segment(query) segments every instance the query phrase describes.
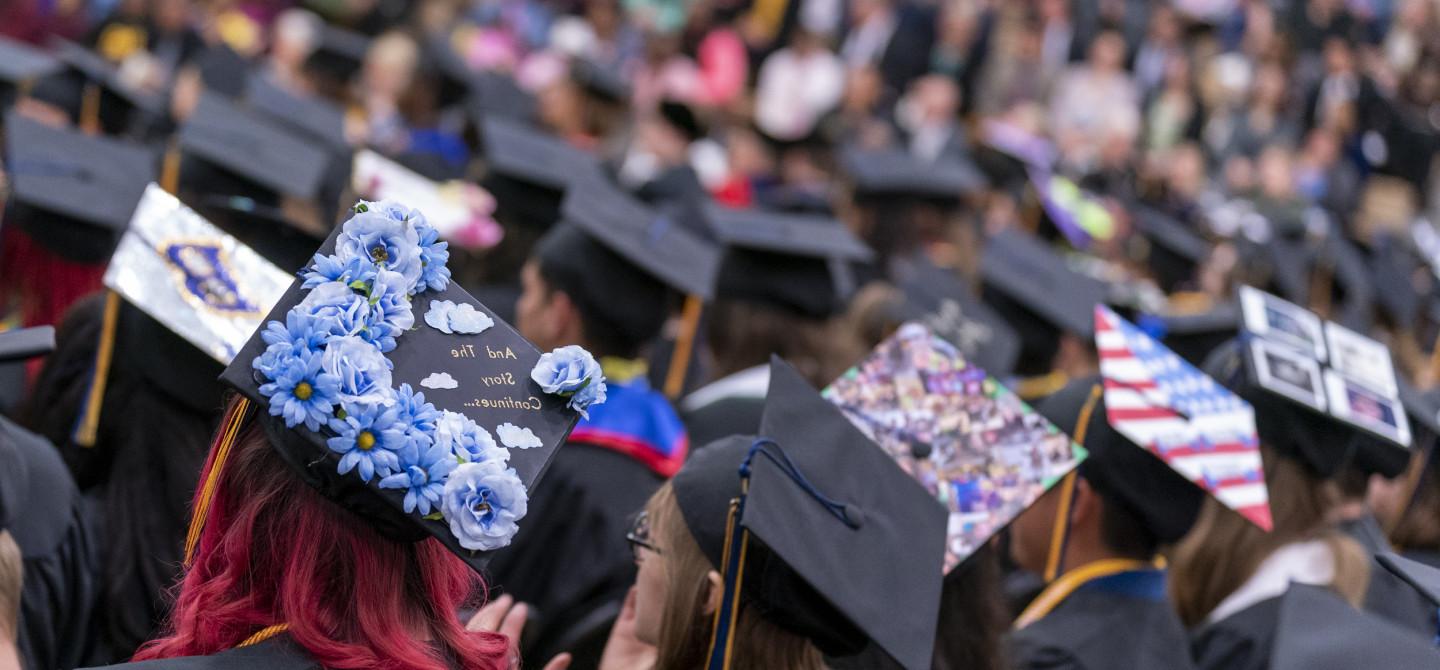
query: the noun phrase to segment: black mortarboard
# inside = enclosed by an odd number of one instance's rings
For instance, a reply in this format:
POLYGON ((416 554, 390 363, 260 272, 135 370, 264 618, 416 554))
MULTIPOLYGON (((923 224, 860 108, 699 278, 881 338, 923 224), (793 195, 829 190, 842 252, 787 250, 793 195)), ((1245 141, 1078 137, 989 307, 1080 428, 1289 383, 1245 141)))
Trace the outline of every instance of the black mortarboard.
POLYGON ((791 215, 755 210, 740 210, 711 205, 704 212, 718 240, 727 247, 720 268, 717 292, 721 297, 765 303, 814 318, 826 318, 842 310, 857 287, 850 263, 869 260, 873 255, 868 247, 834 219, 812 216, 791 215))
POLYGON ((345 112, 339 105, 315 96, 301 96, 285 90, 264 76, 250 77, 244 98, 251 108, 324 142, 332 148, 349 150, 349 143, 345 134, 345 112))
POLYGON ((496 117, 521 122, 530 122, 538 117, 538 104, 534 96, 520 87, 513 78, 503 73, 487 70, 472 74, 468 110, 477 123, 485 119, 496 117))
POLYGON ((605 67, 596 62, 586 58, 576 58, 571 62, 570 75, 572 80, 591 95, 607 102, 623 105, 628 102, 631 93, 629 85, 616 69, 605 67))
MULTIPOLYGON (((322 145, 264 116, 241 108, 234 103, 219 96, 206 93, 178 135, 181 150, 270 191, 308 200, 316 199, 320 194, 329 164, 330 154, 322 145)), ((202 193, 215 193, 212 189, 202 186, 197 189, 202 193)))
POLYGON ((1138 320, 1138 325, 1155 335, 1170 349, 1193 365, 1200 366, 1213 350, 1225 342, 1233 339, 1239 329, 1239 307, 1233 302, 1225 302, 1203 311, 1190 313, 1185 312, 1159 315, 1141 315, 1138 320))
POLYGON ((865 150, 850 146, 841 150, 840 160, 843 170, 853 183, 857 196, 881 199, 913 197, 928 200, 951 201, 985 188, 985 177, 972 165, 957 159, 944 159, 934 162, 927 162, 901 149, 865 150))
POLYGON ((542 131, 512 120, 491 117, 484 120, 480 131, 487 173, 482 185, 497 199, 496 218, 506 224, 516 223, 543 229, 555 223, 559 219, 560 206, 568 185, 575 180, 594 178, 601 172, 594 156, 542 131))
MULTIPOLYGON (((168 116, 166 108, 167 100, 164 94, 145 90, 123 80, 115 66, 101 56, 78 44, 62 39, 55 39, 56 56, 70 68, 88 81, 98 84, 108 93, 112 94, 122 102, 122 109, 134 108, 158 117, 168 116)), ((102 103, 102 116, 110 116, 106 108, 111 106, 102 103)), ((127 116, 122 111, 118 116, 127 116)))
POLYGON ((1010 373, 1020 352, 1020 341, 1013 329, 994 309, 984 303, 954 271, 921 261, 909 266, 910 273, 900 285, 905 296, 904 319, 919 321, 939 336, 954 344, 968 360, 993 375, 1002 376, 1010 373))
POLYGON ((659 105, 660 116, 666 123, 674 128, 692 142, 699 140, 707 134, 704 126, 695 112, 688 104, 674 100, 662 100, 659 105))
POLYGON ((348 82, 362 66, 370 47, 370 38, 365 35, 325 23, 322 28, 314 51, 308 59, 307 68, 333 80, 338 83, 348 82))
POLYGON ((1149 243, 1148 252, 1145 256, 1147 266, 1162 290, 1169 293, 1194 280, 1197 267, 1209 256, 1212 245, 1201 235, 1183 223, 1155 209, 1134 203, 1131 207, 1135 228, 1149 243))
POLYGON ((1028 336, 1027 330, 1050 329, 1068 332, 1088 340, 1093 333, 1093 307, 1106 301, 1107 289, 1103 282, 1071 270, 1064 259, 1041 242, 1019 231, 1005 230, 992 237, 986 245, 981 262, 981 272, 986 298, 1020 333, 1022 339, 1028 336), (1035 316, 1043 323, 1037 324, 1035 316))
POLYGON ((11 112, 6 118, 6 162, 12 195, 12 209, 6 223, 15 223, 48 249, 77 262, 96 263, 108 259, 148 183, 154 179, 156 156, 150 149, 110 139, 85 135, 76 131, 53 128, 11 112))
POLYGON ((34 48, 29 45, 0 36, 0 110, 8 109, 15 99, 19 91, 28 87, 38 80, 60 72, 64 66, 59 60, 47 53, 34 48))
MULTIPOLYGON (((822 652, 834 656, 853 655, 872 642, 905 668, 929 668, 937 622, 942 578, 946 514, 933 498, 787 365, 774 358, 759 438, 734 436, 698 450, 673 479, 676 498, 687 527, 711 563, 725 573, 728 595, 737 584, 746 604, 775 625, 811 640, 822 652), (727 543, 735 547, 743 527, 750 537, 742 571, 724 564, 727 543), (750 477, 733 537, 726 532, 731 501, 742 496, 742 472, 750 477)), ((722 621, 715 645, 723 645, 726 624, 722 621)))
MULTIPOLYGON (((425 290, 410 298, 416 326, 396 336, 396 347, 384 355, 389 364, 392 388, 408 385, 439 411, 456 413, 475 423, 508 452, 508 462, 491 474, 498 476, 508 466, 528 494, 535 486, 555 452, 580 417, 563 396, 545 392, 531 375, 542 353, 453 281, 443 290, 425 290), (444 333, 428 315, 447 300, 457 308, 441 322, 453 327, 461 309, 472 310, 466 320, 479 329, 478 334, 444 333), (507 424, 522 436, 508 437, 499 428, 507 424)), ((379 487, 379 475, 365 482, 355 472, 338 473, 339 454, 327 447, 327 438, 335 434, 328 429, 308 430, 302 422, 288 429, 282 419, 267 412, 268 400, 260 389, 265 377, 251 363, 267 349, 258 330, 239 352, 220 378, 259 407, 252 412, 265 428, 273 448, 312 487, 395 541, 416 541, 433 536, 478 572, 488 560, 488 551, 465 549, 446 521, 432 514, 423 516, 419 507, 404 512, 405 490, 379 487)), ((298 278, 285 292, 264 321, 284 323, 290 310, 308 296, 298 278)), ((524 513, 508 492, 493 492, 495 505, 524 513)), ((317 253, 332 255, 345 228, 338 227, 317 253)), ((496 456, 470 451, 470 457, 497 464, 496 456)), ((525 532, 526 519, 518 519, 519 532, 525 532)))
POLYGON ((249 61, 225 44, 221 43, 216 45, 206 47, 195 56, 192 62, 197 69, 206 90, 213 91, 233 99, 238 99, 245 95, 247 80, 251 78, 249 61))
POLYGON ((608 183, 598 180, 577 181, 568 191, 562 207, 562 219, 575 225, 617 254, 663 283, 685 295, 695 295, 707 300, 713 296, 720 250, 692 234, 671 218, 656 212, 608 183))
POLYGON ((55 348, 55 327, 46 325, 5 331, 0 331, 0 364, 12 363, 46 355, 55 348))
POLYGON ((1373 615, 1354 608, 1327 587, 1293 583, 1280 600, 1279 613, 1268 665, 1272 670, 1351 670, 1364 667, 1403 668, 1440 668, 1440 652, 1424 638, 1373 615))
POLYGON ((306 230, 301 224, 286 216, 280 208, 258 202, 248 197, 232 195, 206 195, 199 198, 194 204, 197 211, 219 228, 279 267, 301 267, 307 263, 324 238, 306 230))

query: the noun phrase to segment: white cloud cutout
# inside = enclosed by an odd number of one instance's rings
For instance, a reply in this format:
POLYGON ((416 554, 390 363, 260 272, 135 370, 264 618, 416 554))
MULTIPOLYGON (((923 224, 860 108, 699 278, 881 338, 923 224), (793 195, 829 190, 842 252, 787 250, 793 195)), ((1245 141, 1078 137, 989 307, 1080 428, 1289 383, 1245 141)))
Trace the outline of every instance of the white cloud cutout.
POLYGON ((510 423, 505 423, 497 427, 495 432, 499 436, 501 443, 510 448, 525 449, 535 448, 543 446, 543 441, 528 428, 520 427, 510 423))
POLYGON ((420 382, 420 386, 431 389, 453 389, 458 388, 459 384, 449 373, 443 372, 435 372, 426 377, 420 382))

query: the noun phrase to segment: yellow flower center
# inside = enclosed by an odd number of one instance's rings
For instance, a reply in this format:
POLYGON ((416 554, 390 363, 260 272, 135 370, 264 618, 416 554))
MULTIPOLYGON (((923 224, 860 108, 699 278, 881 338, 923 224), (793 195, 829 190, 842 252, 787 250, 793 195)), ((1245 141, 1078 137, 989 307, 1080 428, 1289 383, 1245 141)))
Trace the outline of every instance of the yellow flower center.
POLYGON ((313 388, 310 383, 302 381, 300 382, 294 387, 293 394, 297 399, 304 401, 310 399, 313 394, 313 388))
POLYGON ((375 445, 376 440, 373 434, 369 431, 362 431, 356 438, 356 446, 363 451, 367 451, 373 448, 375 445))
POLYGON ((385 262, 388 258, 388 253, 386 249, 383 245, 377 245, 370 250, 370 254, 373 262, 378 263, 385 262))

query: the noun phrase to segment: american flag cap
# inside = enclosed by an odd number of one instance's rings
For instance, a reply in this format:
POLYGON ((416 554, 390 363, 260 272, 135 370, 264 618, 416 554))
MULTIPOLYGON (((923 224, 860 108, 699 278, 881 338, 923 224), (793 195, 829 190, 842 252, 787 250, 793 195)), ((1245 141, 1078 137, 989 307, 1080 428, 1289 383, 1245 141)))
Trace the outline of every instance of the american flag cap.
POLYGON ((1152 452, 1175 471, 1264 530, 1271 530, 1271 519, 1253 407, 1108 308, 1102 305, 1095 307, 1095 328, 1107 423, 1135 445, 1152 452))

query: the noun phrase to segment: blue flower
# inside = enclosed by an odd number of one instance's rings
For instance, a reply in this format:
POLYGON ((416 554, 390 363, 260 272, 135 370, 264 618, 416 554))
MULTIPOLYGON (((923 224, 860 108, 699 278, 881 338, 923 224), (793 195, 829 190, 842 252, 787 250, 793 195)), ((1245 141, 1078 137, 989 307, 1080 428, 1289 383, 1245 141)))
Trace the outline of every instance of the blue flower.
POLYGON ((345 419, 332 419, 328 425, 337 435, 327 440, 327 445, 331 451, 342 454, 337 470, 342 475, 356 469, 362 481, 368 482, 377 474, 382 477, 386 477, 401 469, 397 452, 405 446, 405 426, 398 419, 398 411, 393 406, 388 408, 362 407, 352 411, 348 410, 345 419))
POLYGON ((322 369, 339 380, 338 396, 341 406, 347 414, 360 412, 362 407, 393 406, 395 395, 392 385, 391 363, 376 346, 356 336, 331 337, 320 357, 322 369))
POLYGON ((505 462, 509 457, 509 451, 499 447, 489 432, 464 414, 446 410, 442 412, 435 425, 434 438, 436 443, 446 446, 459 459, 468 462, 476 462, 490 460, 505 462))
POLYGON ((408 286, 403 276, 396 272, 385 270, 380 270, 370 288, 365 330, 359 334, 365 339, 378 345, 382 352, 390 352, 396 345, 395 339, 414 326, 414 317, 409 297, 408 286))
POLYGON ((462 464, 450 473, 443 490, 441 509, 461 547, 472 550, 488 551, 508 546, 518 529, 518 522, 527 513, 528 495, 523 484, 514 470, 497 461, 484 461, 462 464))
POLYGON ((607 399, 603 373, 600 366, 589 352, 577 345, 570 345, 542 355, 532 370, 531 377, 545 392, 569 398, 568 407, 580 413, 582 417, 588 418, 588 409, 591 405, 602 404, 607 399))
POLYGON ((588 384, 571 396, 567 404, 569 408, 578 412, 583 418, 588 419, 588 408, 593 405, 603 404, 607 398, 607 385, 601 380, 600 382, 588 384))
POLYGON ((326 282, 312 289, 292 311, 309 318, 308 327, 312 333, 320 337, 358 335, 367 328, 370 311, 370 307, 366 298, 341 282, 326 282))
POLYGON ((422 220, 415 224, 421 249, 422 274, 418 291, 426 288, 437 291, 443 291, 450 283, 451 273, 447 265, 449 256, 448 242, 438 240, 439 232, 422 220))
POLYGON ((326 282, 338 282, 354 288, 362 288, 373 281, 376 270, 374 264, 359 258, 353 258, 344 263, 336 256, 316 253, 312 260, 312 266, 302 273, 302 289, 312 289, 326 282))
POLYGON ((400 471, 379 481, 380 488, 406 489, 403 505, 404 512, 409 513, 418 510, 421 515, 431 514, 432 503, 438 506, 448 476, 459 464, 450 451, 441 445, 436 444, 415 453, 417 457, 408 459, 402 454, 400 471))
POLYGON ((403 220, 397 220, 378 209, 357 213, 344 223, 336 244, 336 255, 339 263, 348 264, 357 258, 376 267, 400 273, 405 278, 407 294, 415 292, 423 272, 418 235, 413 226, 403 220))
POLYGON ((399 421, 406 425, 406 453, 418 453, 429 448, 434 441, 434 435, 440 414, 433 404, 426 401, 423 391, 416 393, 408 383, 401 385, 395 394, 395 406, 398 412, 399 421))
POLYGON ((299 355, 282 355, 273 368, 272 381, 262 385, 258 391, 270 399, 269 410, 271 415, 283 417, 287 427, 292 428, 302 423, 312 431, 318 430, 322 423, 330 419, 335 405, 339 402, 340 379, 324 371, 321 364, 321 354, 314 352, 300 352, 299 355))
POLYGON ((543 354, 532 369, 531 378, 547 393, 569 397, 595 380, 603 382, 603 375, 599 364, 588 351, 577 345, 568 345, 543 354))

